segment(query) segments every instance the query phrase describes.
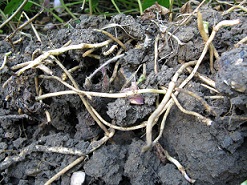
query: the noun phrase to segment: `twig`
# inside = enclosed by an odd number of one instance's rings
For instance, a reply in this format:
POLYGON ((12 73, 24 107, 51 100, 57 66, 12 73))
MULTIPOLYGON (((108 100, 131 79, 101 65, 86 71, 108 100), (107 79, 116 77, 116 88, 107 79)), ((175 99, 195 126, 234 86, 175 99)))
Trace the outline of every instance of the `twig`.
POLYGON ((18 162, 25 160, 25 157, 33 152, 46 152, 50 153, 50 152, 63 154, 76 155, 83 156, 79 158, 64 169, 57 174, 51 179, 46 183, 51 183, 59 177, 64 173, 70 169, 83 160, 83 159, 82 158, 91 153, 97 149, 101 146, 113 136, 115 132, 112 128, 109 131, 110 135, 106 135, 102 138, 100 140, 91 142, 87 149, 84 151, 62 147, 51 147, 39 145, 35 145, 35 143, 33 143, 22 149, 18 155, 9 157, 6 157, 5 160, 0 163, 0 171, 1 171, 18 162), (78 159, 82 159, 82 160, 78 160, 78 159))
POLYGON ((189 95, 193 97, 202 103, 202 104, 207 111, 207 112, 212 113, 215 117, 216 115, 216 113, 208 104, 203 98, 199 96, 195 93, 191 91, 181 88, 176 88, 176 91, 184 93, 189 95))
POLYGON ((66 42, 63 46, 64 47, 69 46, 72 42, 72 40, 70 40, 66 42))
POLYGON ((179 76, 185 68, 191 65, 194 65, 198 62, 196 61, 191 61, 193 62, 189 62, 182 65, 175 74, 172 78, 165 95, 163 99, 156 109, 150 116, 148 119, 148 122, 146 128, 146 142, 147 142, 146 146, 143 147, 142 151, 144 152, 148 150, 152 147, 152 128, 153 122, 157 122, 154 120, 157 120, 167 103, 170 98, 171 95, 174 88, 175 88, 176 82, 179 76))
POLYGON ((37 97, 36 96, 36 100, 40 100, 52 97, 64 95, 74 94, 85 95, 90 97, 91 96, 101 97, 110 98, 123 98, 139 94, 148 93, 166 94, 166 91, 162 90, 152 89, 142 89, 131 91, 124 92, 120 93, 103 93, 99 92, 83 91, 76 89, 77 90, 73 90, 59 91, 57 92, 44 94, 37 97))
MULTIPOLYGON (((36 36, 38 41, 41 43, 42 43, 41 39, 36 29, 32 23, 32 21, 30 24, 34 32, 35 36, 36 36)), ((23 12, 23 13, 25 16, 28 22, 29 20, 30 22, 30 19, 24 11, 23 12)))
POLYGON ((121 25, 114 23, 112 23, 105 26, 106 27, 101 28, 101 30, 108 29, 106 28, 118 27, 122 29, 129 37, 136 40, 137 39, 139 38, 135 38, 128 33, 124 28, 124 26, 130 26, 130 24, 125 25, 121 25))
POLYGON ((21 30, 30 23, 34 20, 42 13, 44 9, 42 8, 36 15, 24 23, 20 26, 12 33, 8 36, 7 37, 6 39, 9 41, 12 39, 17 32, 17 31, 21 30))
POLYGON ((206 0, 203 0, 191 14, 180 23, 180 25, 184 25, 185 24, 190 20, 193 15, 197 13, 200 7, 204 4, 206 0))
POLYGON ((22 115, 0 115, 0 120, 3 119, 17 119, 17 120, 25 118, 31 120, 33 119, 29 116, 25 114, 20 114, 22 115))
POLYGON ((205 99, 224 99, 226 97, 222 96, 204 96, 205 99))
POLYGON ((220 120, 225 120, 223 119, 228 120, 232 120, 243 121, 247 121, 247 116, 233 115, 229 116, 220 117, 220 120))
POLYGON ((104 120, 97 112, 93 107, 92 109, 93 111, 102 122, 102 123, 111 128, 122 131, 130 131, 135 130, 146 127, 146 122, 144 122, 138 125, 129 127, 122 127, 115 125, 109 123, 104 120))
POLYGON ((201 120, 202 122, 206 123, 206 125, 210 126, 212 124, 212 120, 211 120, 207 118, 206 118, 200 114, 196 112, 192 111, 187 111, 189 110, 184 109, 178 101, 175 95, 174 94, 170 95, 172 96, 173 100, 177 106, 183 113, 195 116, 201 120))
MULTIPOLYGON (((195 65, 195 66, 191 73, 179 86, 179 88, 183 88, 194 76, 202 61, 208 49, 210 44, 215 36, 217 31, 223 26, 232 26, 238 24, 239 24, 239 20, 224 20, 219 23, 214 27, 212 32, 208 40, 205 45, 202 53, 198 61, 194 61, 183 64, 180 68, 175 74, 172 78, 170 83, 169 84, 167 91, 163 99, 157 108, 150 116, 148 119, 148 122, 146 128, 146 146, 143 147, 142 151, 144 152, 148 150, 152 147, 152 128, 153 122, 157 122, 156 121, 161 114, 170 106, 172 106, 173 102, 172 100, 169 100, 171 96, 172 92, 175 87, 175 83, 177 80, 179 75, 182 73, 183 69, 184 69, 191 65, 195 65)), ((178 91, 174 94, 177 95, 178 91)))
POLYGON ((12 76, 10 77, 3 83, 2 88, 4 89, 8 83, 12 80, 12 76))
MULTIPOLYGON (((114 69, 111 77, 109 81, 110 85, 112 83, 117 75, 118 69, 120 62, 121 61, 117 61, 114 67, 114 69)), ((116 55, 119 55, 123 52, 123 48, 120 48, 116 55)), ((130 40, 129 40, 124 44, 129 44, 132 40, 131 38, 130 40)))
POLYGON ((72 168, 83 161, 85 159, 86 155, 84 155, 80 157, 71 163, 60 171, 47 181, 44 185, 49 185, 56 180, 61 176, 71 169, 72 168))
POLYGON ((122 85, 121 91, 123 91, 129 83, 130 83, 133 78, 135 78, 135 77, 139 70, 142 66, 142 65, 141 63, 132 75, 131 73, 131 75, 126 81, 123 86, 122 85))
POLYGON ((101 33, 102 33, 106 35, 110 38, 116 42, 125 50, 126 50, 126 46, 117 38, 113 36, 113 35, 108 32, 104 30, 95 29, 93 30, 101 33))
POLYGON ((70 50, 77 50, 87 48, 97 48, 102 47, 109 44, 113 40, 108 40, 100 43, 92 44, 83 43, 76 45, 71 45, 64 47, 63 47, 56 49, 50 50, 45 52, 34 60, 32 61, 26 62, 27 66, 24 67, 16 72, 17 77, 18 76, 22 74, 22 73, 28 69, 32 68, 36 66, 42 62, 42 61, 46 59, 50 56, 52 55, 55 56, 59 55, 70 50))
MULTIPOLYGON (((38 77, 36 77, 34 78, 35 82, 35 86, 36 92, 37 95, 41 95, 42 93, 42 89, 39 85, 38 77)), ((47 124, 51 122, 51 118, 50 114, 48 110, 45 110, 45 116, 46 114, 47 123, 46 121, 47 124)), ((40 103, 44 103, 42 102, 44 101, 40 100, 39 99, 40 103)))
POLYGON ((7 23, 13 19, 13 17, 14 17, 18 14, 28 1, 29 0, 24 0, 17 10, 6 20, 0 25, 0 29, 7 24, 7 23))
POLYGON ((36 68, 41 70, 45 73, 51 75, 53 75, 53 71, 45 65, 41 64, 40 64, 36 66, 36 68))
POLYGON ((212 87, 205 84, 199 84, 202 86, 209 89, 210 90, 215 92, 216 93, 221 93, 219 91, 212 87))
POLYGON ((245 38, 241 39, 238 43, 233 46, 237 47, 241 46, 240 45, 245 43, 246 41, 247 43, 247 35, 245 38))
POLYGON ((16 70, 24 67, 32 63, 34 61, 27 61, 29 62, 25 62, 18 64, 15 65, 10 68, 12 70, 16 70))
MULTIPOLYGON (((4 10, 0 9, 0 16, 2 17, 2 21, 3 23, 6 19, 7 20, 8 17, 6 15, 3 11, 4 10)), ((11 22, 9 22, 9 25, 13 32, 16 28, 15 25, 11 22)), ((1 182, 1 181, 0 180, 0 182, 1 182)))
POLYGON ((93 58, 97 60, 100 60, 101 56, 100 58, 100 55, 93 54, 89 54, 86 56, 93 58))
POLYGON ((158 48, 159 34, 158 34, 155 39, 154 48, 154 71, 156 75, 158 72, 158 63, 157 65, 158 59, 158 48))
MULTIPOLYGON (((76 88, 75 88, 71 85, 64 81, 62 81, 64 80, 58 77, 53 75, 54 76, 39 75, 39 78, 48 79, 54 79, 58 81, 73 91, 74 91, 79 94, 86 95, 91 101, 92 97, 91 96, 87 94, 83 91, 81 91, 76 88)), ((39 95, 38 97, 42 96, 43 95, 39 95)), ((65 74, 67 78, 67 76, 64 72, 63 74, 65 74)))
POLYGON ((107 65, 110 64, 110 63, 115 61, 123 57, 124 56, 126 55, 124 54, 120 54, 122 55, 118 55, 108 60, 93 72, 90 76, 85 79, 85 84, 90 84, 91 82, 92 77, 97 73, 103 68, 107 65))
POLYGON ((30 154, 32 152, 34 145, 35 144, 32 144, 28 146, 21 150, 22 151, 18 154, 20 155, 7 157, 6 156, 5 160, 0 163, 0 171, 1 171, 16 163, 24 160, 26 155, 30 154))
POLYGON ((90 49, 85 52, 84 52, 82 56, 85 57, 89 55, 90 54, 95 51, 95 48, 91 48, 93 49, 90 49))
POLYGON ((225 4, 229 6, 234 6, 232 4, 227 2, 228 1, 224 1, 216 0, 217 3, 221 4, 225 4))
MULTIPOLYGON (((69 69, 68 70, 69 73, 72 73, 81 68, 83 66, 78 65, 76 66, 75 66, 69 69)), ((64 73, 61 75, 61 79, 64 81, 67 79, 67 75, 64 73)))
POLYGON ((178 45, 182 46, 183 45, 186 43, 181 42, 178 37, 173 34, 169 32, 167 32, 168 34, 169 35, 175 39, 177 41, 178 45))
POLYGON ((5 66, 7 62, 7 57, 12 54, 12 51, 5 53, 3 62, 0 68, 1 71, 5 66))
POLYGON ((163 32, 163 35, 166 31, 167 33, 170 37, 169 38, 171 37, 175 39, 177 41, 178 45, 182 46, 183 45, 186 43, 181 42, 179 38, 170 32, 166 30, 168 30, 168 28, 167 27, 161 24, 160 24, 153 20, 150 20, 153 22, 158 26, 162 34, 163 32))
POLYGON ((224 14, 221 15, 225 15, 231 12, 235 9, 237 9, 237 8, 242 10, 246 12, 247 12, 247 8, 243 7, 245 6, 238 5, 234 5, 236 6, 233 6, 226 11, 222 13, 224 14))
MULTIPOLYGON (((109 135, 110 134, 107 129, 101 122, 93 112, 91 108, 91 106, 84 97, 80 94, 79 95, 79 96, 87 110, 96 122, 105 133, 107 135, 109 135)), ((68 77, 74 86, 75 88, 79 90, 79 87, 77 83, 69 72, 62 64, 62 63, 53 56, 49 56, 52 58, 53 58, 58 65, 65 73, 68 77)))
POLYGON ((157 142, 158 143, 159 140, 162 136, 164 129, 166 120, 170 111, 172 107, 173 106, 171 106, 167 108, 162 120, 160 125, 160 129, 159 134, 156 139, 154 139, 153 144, 154 146, 157 142))
MULTIPOLYGON (((203 25, 203 22, 202 15, 199 10, 197 16, 197 22, 199 31, 204 41, 204 42, 208 42, 207 41, 209 38, 208 34, 207 34, 203 25)), ((217 51, 212 43, 211 42, 209 46, 210 60, 210 69, 211 73, 214 73, 215 71, 213 61, 213 57, 215 53, 216 59, 219 59, 219 55, 217 51)))
MULTIPOLYGON (((195 75, 195 77, 199 78, 200 80, 209 85, 210 85, 210 86, 215 88, 215 82, 206 76, 202 74, 201 74, 198 72, 196 72, 195 75)), ((191 73, 193 69, 191 67, 187 67, 186 70, 190 73, 191 73)), ((184 64, 185 62, 181 60, 178 60, 179 63, 184 64)))
POLYGON ((113 53, 116 48, 117 50, 118 46, 116 45, 112 45, 108 50, 103 52, 103 55, 106 56, 107 56, 113 53))
POLYGON ((182 174, 188 182, 193 183, 195 183, 195 180, 190 178, 187 174, 184 167, 175 159, 169 155, 168 151, 163 148, 159 143, 155 144, 159 146, 158 147, 162 154, 159 155, 165 154, 163 155, 165 155, 167 160, 174 164, 182 174))
POLYGON ((60 146, 58 147, 45 146, 41 145, 35 145, 33 152, 34 151, 42 152, 51 153, 56 153, 68 155, 76 155, 78 156, 85 155, 85 150, 84 152, 80 150, 74 149, 69 148, 60 146))
POLYGON ((19 44, 20 43, 24 40, 22 36, 21 38, 20 38, 17 40, 13 41, 13 45, 19 44))
POLYGON ((226 26, 233 26, 240 23, 240 20, 238 19, 236 20, 226 20, 222 21, 219 23, 214 27, 212 32, 209 38, 204 47, 203 51, 196 64, 190 75, 182 82, 181 86, 182 86, 188 83, 188 81, 190 81, 193 77, 197 71, 204 57, 207 52, 208 48, 210 44, 214 38, 217 32, 221 27, 226 26))
POLYGON ((110 139, 110 138, 114 136, 115 131, 112 129, 110 129, 109 133, 110 134, 103 137, 103 138, 98 141, 95 141, 90 144, 89 148, 90 148, 84 155, 80 157, 60 171, 47 181, 44 185, 49 185, 57 179, 62 175, 75 166, 84 160, 85 156, 91 153, 97 149, 110 139))
POLYGON ((118 69, 120 62, 121 61, 117 61, 114 67, 112 75, 109 81, 110 84, 113 82, 117 75, 118 69))

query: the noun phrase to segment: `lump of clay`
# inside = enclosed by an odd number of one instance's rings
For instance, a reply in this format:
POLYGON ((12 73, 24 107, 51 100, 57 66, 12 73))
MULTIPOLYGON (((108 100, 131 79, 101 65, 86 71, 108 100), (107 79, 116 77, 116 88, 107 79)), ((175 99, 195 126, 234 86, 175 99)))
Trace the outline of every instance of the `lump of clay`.
POLYGON ((218 72, 216 76, 216 86, 219 91, 225 95, 231 98, 231 103, 237 105, 246 105, 247 103, 247 50, 247 46, 242 46, 242 47, 234 49, 233 49, 222 54, 222 56, 220 60, 219 61, 219 68, 218 72))

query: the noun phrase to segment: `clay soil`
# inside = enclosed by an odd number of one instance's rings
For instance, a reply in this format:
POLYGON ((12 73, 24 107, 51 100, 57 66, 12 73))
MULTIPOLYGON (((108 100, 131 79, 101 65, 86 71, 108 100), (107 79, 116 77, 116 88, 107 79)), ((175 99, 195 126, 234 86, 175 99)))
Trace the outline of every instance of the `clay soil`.
MULTIPOLYGON (((72 23, 70 28, 55 29, 45 32, 39 31, 42 43, 37 42, 32 30, 26 30, 32 37, 27 37, 17 34, 12 40, 25 39, 13 46, 5 40, 0 40, 0 51, 1 65, 6 52, 12 51, 11 55, 7 57, 7 63, 0 71, 0 171, 0 184, 34 184, 39 185, 43 184, 59 171, 67 166, 83 154, 59 152, 58 148, 64 148, 85 153, 90 143, 103 137, 104 133, 89 113, 78 95, 73 94, 50 97, 40 101, 35 99, 38 95, 37 89, 42 89, 42 94, 70 90, 65 85, 55 79, 43 77, 44 75, 61 77, 64 72, 54 59, 49 56, 43 64, 53 72, 47 75, 47 69, 35 66, 26 70, 21 74, 16 73, 19 69, 14 68, 17 64, 32 61, 46 51, 60 48, 70 40, 70 45, 85 43, 93 44, 103 42, 109 39, 107 35, 95 30, 108 26, 105 30, 121 40, 127 48, 122 51, 123 56, 117 60, 111 62, 100 70, 89 81, 88 77, 108 60, 116 56, 121 47, 114 41, 105 46, 94 49, 90 56, 82 56, 88 49, 69 50, 54 57, 68 69, 78 66, 71 74, 81 90, 92 92, 117 93, 127 91, 131 84, 127 82, 137 82, 142 74, 146 74, 146 79, 137 84, 139 89, 161 89, 168 86, 172 78, 183 62, 198 60, 203 50, 205 44, 198 30, 197 19, 194 15, 187 24, 178 25, 178 19, 168 23, 166 15, 158 15, 154 17, 133 17, 129 15, 118 15, 108 19, 101 16, 93 16, 81 15, 79 24, 72 23), (154 45, 158 34, 159 36, 158 46, 157 73, 154 68, 154 45), (110 81, 116 62, 119 62, 115 79, 110 81), (116 49, 109 55, 102 54, 114 45, 118 45, 116 49), (48 122, 45 111, 49 112, 52 121, 48 122), (183 44, 179 44, 173 35, 177 37, 183 44), (125 25, 120 27, 115 25, 125 25)), ((195 116, 186 114, 180 111, 176 105, 172 107, 166 121, 162 136, 159 141, 160 145, 182 164, 190 177, 196 180, 195 184, 215 184, 220 185, 227 184, 232 185, 239 184, 247 179, 247 127, 246 123, 247 111, 247 46, 243 44, 238 47, 233 46, 247 35, 247 13, 234 11, 225 15, 207 5, 200 9, 204 20, 209 23, 209 35, 215 25, 221 21, 239 19, 240 23, 234 26, 221 28, 213 39, 213 43, 220 56, 219 60, 214 59, 214 71, 210 71, 209 58, 209 51, 205 56, 198 70, 200 74, 206 76, 215 82, 215 91, 206 87, 201 79, 196 77, 192 78, 184 88, 200 96, 211 108, 210 112, 206 110, 201 101, 184 92, 180 92, 177 97, 181 105, 187 110, 194 111, 212 120, 212 124, 208 126, 195 116)), ((71 174, 76 171, 84 171, 86 175, 86 184, 103 184, 164 185, 190 184, 173 164, 167 160, 163 160, 155 147, 145 152, 140 151, 146 144, 146 129, 144 127, 131 131, 115 130, 114 136, 93 152, 87 155, 84 160, 57 179, 53 184, 69 184, 71 174)), ((147 120, 154 111, 164 95, 160 94, 145 93, 141 96, 126 98, 84 97, 107 122, 122 128, 138 125, 147 120)), ((158 136, 160 124, 162 120, 162 115, 152 130, 153 139, 158 136)), ((190 73, 185 69, 179 77, 176 83, 177 87, 190 73)), ((64 81, 72 85, 68 78, 64 77, 64 81)))

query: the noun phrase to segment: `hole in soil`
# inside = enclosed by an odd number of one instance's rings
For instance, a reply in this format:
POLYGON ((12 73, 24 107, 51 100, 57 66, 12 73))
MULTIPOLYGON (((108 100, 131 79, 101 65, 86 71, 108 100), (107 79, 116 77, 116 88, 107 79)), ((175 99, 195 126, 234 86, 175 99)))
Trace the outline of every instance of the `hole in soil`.
POLYGON ((132 43, 131 44, 134 46, 136 46, 137 42, 138 41, 134 40, 130 42, 132 43))
POLYGON ((128 177, 124 176, 122 176, 122 179, 119 183, 119 185, 131 185, 130 180, 128 177))
POLYGON ((2 175, 0 173, 0 181, 1 183, 4 179, 2 175))
POLYGON ((35 184, 35 177, 31 177, 29 176, 28 175, 27 180, 29 183, 30 184, 35 184))
POLYGON ((99 73, 95 75, 92 79, 92 84, 97 84, 102 81, 103 76, 101 76, 103 75, 99 73))
POLYGON ((88 57, 85 57, 85 61, 84 61, 83 65, 85 65, 87 73, 88 72, 90 73, 86 75, 90 75, 97 67, 98 69, 99 64, 99 60, 88 57))
MULTIPOLYGON (((44 104, 49 105, 51 104, 52 100, 52 98, 46 98, 42 100, 44 104)), ((46 93, 48 93, 50 92, 43 91, 44 95, 46 93)))
POLYGON ((9 179, 9 183, 10 182, 13 184, 18 184, 19 180, 19 179, 14 177, 10 177, 9 179))
POLYGON ((75 126, 77 125, 79 121, 78 120, 76 113, 76 109, 70 106, 69 109, 71 114, 69 115, 67 119, 69 123, 70 127, 69 132, 71 136, 74 136, 76 132, 75 126))
POLYGON ((69 55, 65 55, 65 56, 64 58, 64 54, 61 58, 61 56, 58 56, 58 60, 68 69, 69 69, 78 65, 79 63, 79 62, 70 58, 69 55))
POLYGON ((1 105, 3 109, 8 109, 9 108, 9 104, 5 99, 5 98, 0 95, 0 107, 1 105))
POLYGON ((236 115, 243 115, 245 112, 239 108, 237 107, 236 106, 235 111, 236 115))

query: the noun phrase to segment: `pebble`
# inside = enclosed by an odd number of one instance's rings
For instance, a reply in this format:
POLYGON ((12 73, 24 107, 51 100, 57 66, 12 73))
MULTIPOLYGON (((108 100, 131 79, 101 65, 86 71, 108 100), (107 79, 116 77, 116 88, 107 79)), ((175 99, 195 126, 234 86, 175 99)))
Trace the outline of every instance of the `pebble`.
POLYGON ((74 172, 71 177, 71 180, 70 185, 82 185, 84 183, 85 179, 85 172, 79 171, 78 172, 74 172))

